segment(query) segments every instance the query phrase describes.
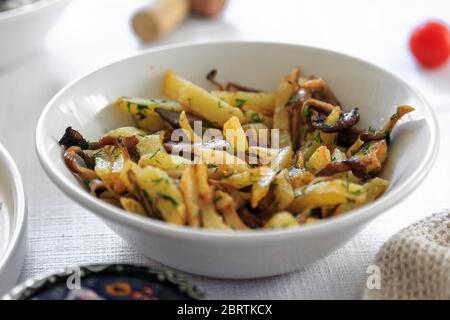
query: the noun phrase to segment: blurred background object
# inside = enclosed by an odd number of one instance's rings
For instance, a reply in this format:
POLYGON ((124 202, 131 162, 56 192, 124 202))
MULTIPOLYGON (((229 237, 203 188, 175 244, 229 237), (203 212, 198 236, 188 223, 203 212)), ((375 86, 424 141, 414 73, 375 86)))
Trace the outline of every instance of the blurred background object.
POLYGON ((433 69, 441 67, 446 64, 450 56, 450 31, 446 23, 439 21, 430 21, 423 24, 416 28, 413 33, 410 42, 410 47, 414 55, 421 66, 425 68, 433 69))
POLYGON ((153 41, 172 31, 184 21, 191 12, 206 18, 212 18, 220 14, 225 4, 225 0, 159 0, 151 6, 141 10, 134 16, 132 21, 134 29, 138 36, 143 40, 147 42, 153 41))
POLYGON ((63 8, 69 0, 0 0, 0 67, 10 65, 35 52, 36 49, 44 45, 47 33, 54 24, 61 13, 63 8))
POLYGON ((0 0, 0 12, 3 11, 11 10, 17 8, 30 4, 37 1, 38 0, 0 0))

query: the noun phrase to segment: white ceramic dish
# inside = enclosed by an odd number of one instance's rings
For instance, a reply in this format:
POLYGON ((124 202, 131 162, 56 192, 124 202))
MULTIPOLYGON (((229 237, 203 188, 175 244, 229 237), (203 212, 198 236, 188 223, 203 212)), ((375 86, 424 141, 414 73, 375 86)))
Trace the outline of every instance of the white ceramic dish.
POLYGON ((37 126, 36 143, 40 160, 45 170, 57 186, 74 200, 99 216, 117 233, 144 253, 171 267, 201 275, 224 278, 254 278, 280 274, 296 270, 330 253, 341 246, 378 215, 405 199, 422 181, 432 165, 438 149, 438 133, 436 120, 427 102, 404 82, 391 74, 363 61, 336 53, 319 49, 287 44, 241 42, 220 42, 205 44, 183 45, 151 50, 100 69, 74 82, 61 91, 46 107, 37 126), (114 107, 107 106, 120 95, 133 96, 161 96, 162 76, 166 69, 171 68, 181 75, 205 87, 211 87, 204 77, 212 68, 219 68, 220 78, 235 81, 265 90, 274 91, 280 78, 295 66, 301 66, 305 74, 316 74, 327 79, 344 106, 359 107, 362 115, 362 126, 377 126, 390 115, 397 104, 410 104, 417 107, 417 111, 403 121, 393 134, 389 160, 383 175, 391 181, 390 190, 376 202, 337 218, 316 224, 285 231, 260 231, 224 233, 173 226, 165 223, 132 215, 93 198, 68 170, 62 160, 62 151, 57 142, 67 126, 71 126, 83 133, 89 139, 96 139, 108 129, 131 124, 131 120, 118 117, 114 107))
POLYGON ((0 12, 0 67, 8 66, 31 54, 35 49, 44 44, 45 37, 51 27, 57 19, 63 8, 69 0, 38 0, 37 2, 14 9, 6 11, 0 12))
POLYGON ((0 296, 8 291, 15 285, 21 270, 22 265, 25 254, 26 228, 27 218, 25 192, 19 172, 14 162, 2 145, 0 145, 0 243, 0 296))

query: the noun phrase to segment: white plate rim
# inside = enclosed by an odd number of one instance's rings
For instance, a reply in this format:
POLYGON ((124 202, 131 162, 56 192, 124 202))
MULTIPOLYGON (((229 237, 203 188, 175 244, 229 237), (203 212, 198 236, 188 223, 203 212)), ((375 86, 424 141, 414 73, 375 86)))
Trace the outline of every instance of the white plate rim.
POLYGON ((147 49, 117 60, 95 69, 79 77, 68 84, 51 99, 44 109, 37 124, 35 145, 39 160, 44 170, 57 187, 78 204, 107 220, 112 220, 130 227, 147 232, 151 232, 160 236, 182 239, 188 237, 195 239, 232 241, 238 243, 243 240, 267 240, 268 236, 285 238, 297 233, 305 233, 325 232, 353 220, 353 223, 374 218, 381 213, 396 206, 408 197, 417 188, 430 172, 438 155, 440 144, 440 133, 437 118, 429 103, 419 91, 405 81, 389 71, 372 63, 350 55, 336 51, 312 46, 282 42, 235 40, 218 40, 216 41, 190 41, 147 49), (203 46, 216 44, 240 45, 238 44, 288 46, 329 53, 364 64, 368 67, 384 73, 401 83, 415 93, 421 102, 421 106, 430 116, 426 118, 430 123, 430 139, 431 143, 420 165, 416 170, 404 183, 404 187, 392 193, 388 193, 375 203, 368 204, 359 209, 354 210, 349 214, 342 215, 313 224, 302 226, 298 228, 279 230, 263 230, 237 231, 230 233, 211 230, 198 229, 186 226, 178 226, 169 224, 165 222, 129 214, 122 210, 92 197, 89 193, 74 187, 54 169, 50 165, 45 151, 43 122, 55 101, 75 84, 95 73, 131 59, 157 52, 191 46, 203 46))
MULTIPOLYGON (((14 263, 17 258, 21 267, 22 266, 24 258, 23 252, 19 252, 23 243, 25 242, 26 234, 27 210, 27 202, 24 187, 20 173, 13 159, 4 146, 0 143, 0 162, 4 162, 6 167, 9 168, 9 174, 13 177, 11 182, 13 190, 14 211, 12 213, 14 220, 13 226, 7 247, 2 257, 0 257, 0 279, 4 277, 11 277, 11 274, 4 274, 7 270, 10 264, 14 263)), ((20 269, 15 272, 14 277, 17 278, 21 271, 20 269)), ((0 290, 9 289, 11 288, 0 288, 0 290)))

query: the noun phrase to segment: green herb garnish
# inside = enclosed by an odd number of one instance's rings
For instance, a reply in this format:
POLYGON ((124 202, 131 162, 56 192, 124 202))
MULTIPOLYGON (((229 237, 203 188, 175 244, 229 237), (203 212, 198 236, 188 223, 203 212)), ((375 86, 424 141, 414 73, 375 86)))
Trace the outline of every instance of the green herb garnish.
POLYGON ((302 98, 303 100, 304 95, 303 91, 299 91, 295 94, 287 101, 286 106, 287 107, 291 106, 295 104, 301 100, 302 98))
POLYGON ((236 103, 236 107, 240 109, 247 103, 247 100, 240 99, 236 99, 235 101, 236 103))
POLYGON ((161 150, 159 147, 158 150, 157 150, 153 153, 149 159, 150 160, 152 160, 161 150))
POLYGON ((262 123, 263 121, 262 117, 257 113, 253 112, 250 117, 251 123, 262 123))
POLYGON ((172 205, 177 206, 178 206, 179 203, 174 198, 167 194, 159 192, 158 194, 157 192, 157 197, 166 201, 171 202, 172 205))

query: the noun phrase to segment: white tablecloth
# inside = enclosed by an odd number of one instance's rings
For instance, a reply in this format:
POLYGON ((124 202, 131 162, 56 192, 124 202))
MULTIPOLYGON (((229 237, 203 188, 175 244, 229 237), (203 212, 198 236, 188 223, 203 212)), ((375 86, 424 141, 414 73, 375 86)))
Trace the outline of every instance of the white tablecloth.
MULTIPOLYGON (((408 51, 407 44, 408 35, 413 27, 425 19, 436 17, 450 21, 450 2, 446 0, 372 1, 344 0, 339 1, 245 0, 231 0, 226 13, 217 21, 207 22, 196 18, 187 21, 183 28, 155 45, 195 40, 232 39, 282 41, 323 47, 347 53, 373 62, 396 73, 424 93, 438 115, 442 131, 442 150, 433 171, 421 187, 405 201, 376 220, 343 248, 313 265, 292 274, 271 278, 247 281, 226 281, 189 276, 210 298, 227 299, 239 299, 360 298, 367 278, 366 271, 378 249, 396 231, 421 218, 450 206, 448 195, 449 159, 450 154, 444 147, 449 144, 450 129, 446 124, 450 123, 450 66, 434 72, 425 72, 417 68, 408 51)), ((52 31, 45 46, 39 53, 18 65, 0 71, 0 140, 11 152, 20 169, 26 186, 29 208, 28 250, 20 280, 48 273, 60 267, 95 263, 132 262, 153 264, 157 263, 142 256, 104 226, 95 215, 83 209, 67 198, 50 182, 39 165, 34 148, 34 131, 37 120, 44 106, 54 94, 71 80, 95 68, 144 48, 135 38, 129 27, 129 16, 137 7, 147 4, 150 0, 74 0, 52 31)))

